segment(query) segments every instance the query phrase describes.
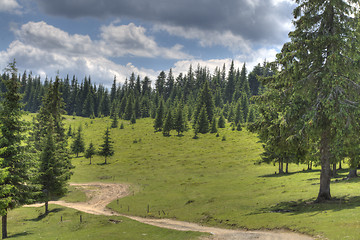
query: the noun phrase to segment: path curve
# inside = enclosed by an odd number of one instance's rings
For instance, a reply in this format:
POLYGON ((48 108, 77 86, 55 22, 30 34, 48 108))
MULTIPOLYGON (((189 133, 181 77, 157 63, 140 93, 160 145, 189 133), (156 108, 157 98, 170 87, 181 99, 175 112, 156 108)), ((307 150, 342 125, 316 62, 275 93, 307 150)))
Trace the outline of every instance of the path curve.
MULTIPOLYGON (((80 188, 87 196, 87 202, 81 202, 73 203, 61 201, 50 201, 49 204, 56 204, 88 213, 97 215, 116 216, 123 216, 134 220, 140 222, 158 227, 172 229, 182 231, 191 231, 211 233, 213 236, 200 238, 203 240, 244 240, 249 239, 270 240, 274 239, 281 240, 285 240, 289 239, 296 240, 309 240, 314 239, 308 236, 299 234, 293 232, 280 230, 268 231, 257 231, 235 230, 226 229, 202 226, 198 224, 168 219, 152 219, 120 214, 111 210, 106 207, 109 203, 117 199, 129 195, 129 185, 125 184, 105 183, 89 183, 79 184, 71 183, 70 185, 80 188)), ((32 205, 28 205, 25 207, 39 207, 45 204, 34 204, 32 205)))

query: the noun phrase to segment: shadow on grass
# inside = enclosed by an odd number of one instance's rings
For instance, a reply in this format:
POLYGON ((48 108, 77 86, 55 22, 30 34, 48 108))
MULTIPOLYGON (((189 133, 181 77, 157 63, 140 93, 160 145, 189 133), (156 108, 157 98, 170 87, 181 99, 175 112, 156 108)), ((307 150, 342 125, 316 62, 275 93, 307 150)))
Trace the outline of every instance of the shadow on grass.
POLYGON ((296 201, 282 202, 270 207, 263 208, 256 212, 250 213, 250 215, 254 215, 266 213, 284 213, 291 215, 295 215, 307 213, 313 213, 313 215, 324 213, 328 211, 339 211, 347 209, 354 209, 360 206, 360 196, 351 197, 347 196, 342 196, 340 197, 335 197, 331 200, 320 203, 315 203, 315 198, 306 200, 301 199, 296 201))
POLYGON ((37 217, 32 219, 27 219, 24 221, 32 221, 36 222, 40 221, 46 217, 51 213, 56 213, 64 210, 64 208, 57 208, 50 210, 47 214, 45 213, 41 214, 37 217))
POLYGON ((314 170, 303 170, 294 172, 284 173, 279 174, 279 173, 272 174, 268 174, 260 176, 258 177, 268 178, 279 177, 283 177, 290 176, 294 174, 305 173, 320 173, 320 170, 318 169, 314 170))
POLYGON ((32 233, 26 232, 22 232, 20 233, 13 234, 7 237, 10 238, 14 238, 26 236, 34 234, 32 233))

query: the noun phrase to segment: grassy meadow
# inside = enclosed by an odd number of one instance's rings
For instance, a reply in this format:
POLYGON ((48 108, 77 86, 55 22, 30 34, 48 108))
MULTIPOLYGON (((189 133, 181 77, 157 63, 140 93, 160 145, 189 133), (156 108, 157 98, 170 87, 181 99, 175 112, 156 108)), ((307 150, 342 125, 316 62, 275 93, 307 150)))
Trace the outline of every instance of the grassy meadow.
MULTIPOLYGON (((240 132, 231 130, 230 126, 224 129, 219 129, 219 138, 214 134, 199 135, 199 139, 193 139, 193 132, 189 131, 179 138, 174 130, 171 137, 165 137, 160 133, 153 132, 153 119, 142 119, 132 126, 127 121, 123 121, 125 128, 111 129, 111 137, 114 143, 115 155, 107 160, 109 164, 104 165, 104 157, 94 156, 91 166, 83 154, 71 161, 75 167, 71 182, 81 183, 90 182, 108 182, 129 183, 132 187, 130 196, 111 203, 109 207, 121 213, 146 217, 170 218, 226 228, 267 229, 288 229, 324 238, 335 239, 357 239, 360 234, 360 184, 358 179, 347 181, 341 179, 347 175, 347 169, 341 171, 331 186, 332 196, 336 198, 333 202, 321 204, 312 204, 318 193, 320 170, 316 169, 309 171, 305 171, 306 166, 291 164, 289 168, 290 174, 286 175, 275 174, 277 167, 272 165, 255 165, 262 150, 256 136, 248 132, 245 128, 240 132)), ((200 235, 199 233, 178 232, 151 227, 121 218, 124 223, 118 224, 109 223, 109 217, 95 216, 84 214, 89 219, 86 225, 75 226, 70 224, 67 228, 71 229, 71 236, 83 236, 89 239, 102 239, 87 233, 97 230, 108 233, 105 238, 110 239, 123 230, 115 230, 125 224, 133 225, 132 230, 144 229, 143 239, 192 239, 200 235), (156 238, 151 238, 149 233, 158 234, 156 238)), ((50 234, 56 224, 65 228, 58 220, 61 214, 68 214, 77 219, 80 212, 64 208, 50 216, 39 220, 36 226, 30 218, 36 219, 39 209, 33 208, 27 209, 21 208, 9 213, 9 232, 19 232, 19 240, 23 231, 32 231, 34 237, 37 233, 50 234), (14 221, 26 223, 15 228, 14 221), (52 218, 56 218, 54 225, 50 223, 52 218)), ((105 129, 112 124, 110 118, 90 119, 67 116, 65 123, 72 126, 74 132, 81 123, 87 148, 91 141, 97 148, 102 142, 105 129)), ((85 197, 73 189, 67 197, 67 201, 80 201, 85 197)), ((123 239, 139 239, 133 237, 123 239)))

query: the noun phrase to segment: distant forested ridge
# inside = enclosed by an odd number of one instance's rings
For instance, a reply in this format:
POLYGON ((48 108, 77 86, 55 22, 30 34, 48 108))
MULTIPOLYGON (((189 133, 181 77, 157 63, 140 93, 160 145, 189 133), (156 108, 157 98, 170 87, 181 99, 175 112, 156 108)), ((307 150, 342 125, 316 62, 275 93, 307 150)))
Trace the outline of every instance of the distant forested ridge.
MULTIPOLYGON (((213 105, 212 113, 207 111, 207 115, 222 115, 230 121, 238 120, 242 122, 248 121, 254 113, 250 100, 250 96, 258 94, 261 88, 258 76, 267 76, 272 74, 265 64, 258 64, 248 75, 245 64, 240 68, 232 63, 229 70, 225 68, 225 64, 221 67, 217 67, 212 74, 207 67, 198 66, 194 69, 191 65, 187 73, 174 76, 171 69, 167 73, 163 71, 158 75, 157 79, 141 78, 133 73, 123 84, 118 84, 115 77, 111 89, 98 84, 89 76, 79 81, 77 76, 60 79, 60 89, 67 114, 92 118, 108 116, 121 118, 127 120, 151 117, 155 118, 160 102, 164 101, 164 119, 170 110, 175 110, 180 104, 185 117, 195 125, 197 116, 200 112, 202 106, 198 106, 200 101, 201 92, 206 82, 208 87, 211 100, 213 105), (236 115, 237 108, 241 110, 240 117, 236 115)), ((42 79, 26 71, 18 76, 18 80, 21 84, 20 91, 22 95, 23 110, 34 113, 39 112, 43 97, 52 79, 42 79)), ((3 93, 6 88, 0 80, 0 88, 3 93)), ((6 80, 9 76, 4 73, 1 77, 6 80)), ((209 117, 209 125, 213 119, 209 117)))

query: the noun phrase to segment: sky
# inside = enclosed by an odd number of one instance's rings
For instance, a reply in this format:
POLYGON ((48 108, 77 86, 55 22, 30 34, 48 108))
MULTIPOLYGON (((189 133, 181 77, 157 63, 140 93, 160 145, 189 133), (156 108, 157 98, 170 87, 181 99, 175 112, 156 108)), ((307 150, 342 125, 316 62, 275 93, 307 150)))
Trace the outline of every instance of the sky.
POLYGON ((293 0, 138 0, 0 0, 0 72, 15 59, 20 73, 27 71, 42 78, 59 76, 74 75, 80 80, 89 75, 94 83, 110 86, 116 76, 117 83, 123 83, 133 72, 142 78, 148 76, 154 83, 160 71, 168 72, 170 67, 176 77, 181 72, 186 73, 191 65, 196 68, 198 64, 208 67, 211 73, 216 67, 229 66, 233 59, 236 68, 241 68, 245 62, 249 73, 257 63, 273 60, 285 42, 289 41, 288 34, 292 29, 292 12, 295 7, 293 0))

